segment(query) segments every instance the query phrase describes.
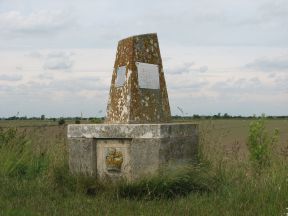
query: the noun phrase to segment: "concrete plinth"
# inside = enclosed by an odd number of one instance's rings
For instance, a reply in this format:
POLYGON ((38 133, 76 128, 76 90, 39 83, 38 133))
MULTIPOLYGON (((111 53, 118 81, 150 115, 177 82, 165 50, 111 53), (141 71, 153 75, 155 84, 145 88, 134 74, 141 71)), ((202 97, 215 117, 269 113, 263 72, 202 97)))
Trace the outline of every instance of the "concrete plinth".
POLYGON ((165 124, 86 124, 68 125, 69 155, 69 165, 71 173, 97 176, 101 179, 112 179, 112 180, 124 178, 128 180, 132 180, 148 174, 153 173, 161 167, 171 163, 186 163, 196 160, 197 147, 198 141, 198 126, 195 124, 184 124, 169 123, 165 124))

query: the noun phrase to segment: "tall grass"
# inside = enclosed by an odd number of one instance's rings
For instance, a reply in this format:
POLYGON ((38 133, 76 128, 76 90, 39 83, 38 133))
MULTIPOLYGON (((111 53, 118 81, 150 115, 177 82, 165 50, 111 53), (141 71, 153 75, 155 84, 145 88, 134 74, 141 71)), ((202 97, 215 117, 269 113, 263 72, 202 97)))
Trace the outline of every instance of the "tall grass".
POLYGON ((228 151, 226 146, 221 142, 225 136, 229 136, 229 131, 211 134, 217 129, 213 122, 207 122, 201 126, 201 150, 199 156, 201 164, 182 167, 175 166, 164 168, 157 174, 139 180, 135 182, 123 182, 117 185, 105 184, 98 182, 94 179, 81 176, 72 176, 69 172, 67 161, 67 151, 65 127, 60 126, 56 129, 48 128, 40 128, 27 131, 12 129, 0 129, 0 215, 285 215, 288 204, 288 158, 283 154, 285 147, 279 147, 280 151, 275 151, 271 156, 270 166, 265 167, 260 175, 254 175, 254 170, 249 159, 246 145, 235 140, 230 144, 228 151))
POLYGON ((0 128, 0 156, 1 160, 0 173, 1 176, 14 176, 20 178, 32 178, 40 174, 47 169, 48 165, 48 159, 45 155, 45 151, 40 154, 34 154, 33 150, 33 146, 31 145, 31 141, 26 138, 25 132, 20 133, 15 129, 9 129, 5 131, 0 128))
POLYGON ((134 182, 124 183, 120 184, 118 191, 120 196, 125 198, 140 199, 150 200, 157 199, 170 199, 182 196, 186 196, 191 193, 208 193, 216 190, 218 182, 217 176, 209 170, 209 167, 202 165, 189 165, 185 166, 176 166, 164 168, 161 171, 161 172, 154 175, 145 177, 139 180, 134 182))

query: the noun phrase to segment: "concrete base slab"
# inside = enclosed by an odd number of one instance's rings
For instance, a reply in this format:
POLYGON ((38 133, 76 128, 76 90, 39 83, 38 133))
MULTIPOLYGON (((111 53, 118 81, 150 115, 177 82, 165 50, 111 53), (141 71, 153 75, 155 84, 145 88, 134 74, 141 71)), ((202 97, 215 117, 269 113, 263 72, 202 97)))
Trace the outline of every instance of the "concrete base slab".
POLYGON ((194 124, 182 124, 173 123, 169 124, 84 124, 68 125, 69 161, 69 166, 72 173, 97 176, 101 179, 109 179, 113 180, 122 179, 132 180, 148 174, 153 173, 163 166, 173 163, 188 163, 196 160, 198 141, 198 125, 194 124))

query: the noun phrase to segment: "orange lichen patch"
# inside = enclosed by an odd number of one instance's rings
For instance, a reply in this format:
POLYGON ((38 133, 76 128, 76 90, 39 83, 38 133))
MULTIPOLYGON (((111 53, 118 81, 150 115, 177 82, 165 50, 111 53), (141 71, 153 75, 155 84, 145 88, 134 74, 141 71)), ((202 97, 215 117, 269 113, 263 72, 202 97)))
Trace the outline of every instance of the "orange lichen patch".
POLYGON ((117 51, 112 78, 109 99, 107 109, 107 114, 106 123, 154 123, 169 122, 171 118, 170 108, 164 75, 161 56, 158 41, 157 34, 146 34, 130 37, 119 41, 117 51), (139 86, 136 62, 158 65, 159 72, 159 89, 152 89, 142 88, 139 86), (126 66, 126 80, 123 86, 117 87, 115 86, 115 82, 117 75, 117 69, 122 66, 126 66))

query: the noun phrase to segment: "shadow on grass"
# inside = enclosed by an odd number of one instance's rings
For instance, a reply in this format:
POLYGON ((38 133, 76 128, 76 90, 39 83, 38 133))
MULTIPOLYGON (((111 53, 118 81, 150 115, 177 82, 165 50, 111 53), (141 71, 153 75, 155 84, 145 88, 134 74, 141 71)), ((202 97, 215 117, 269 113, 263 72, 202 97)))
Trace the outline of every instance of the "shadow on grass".
POLYGON ((166 168, 156 175, 140 179, 134 182, 129 182, 123 183, 118 186, 118 195, 122 198, 151 200, 156 199, 171 199, 182 196, 185 196, 193 192, 202 194, 212 192, 216 190, 219 183, 219 179, 217 178, 216 174, 211 171, 208 166, 202 165, 192 165, 190 166, 179 166, 166 168))

